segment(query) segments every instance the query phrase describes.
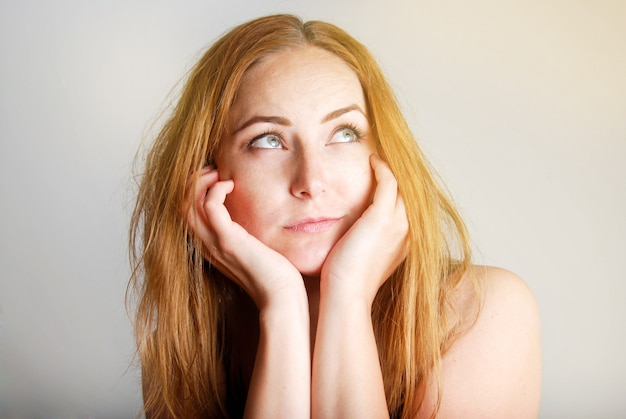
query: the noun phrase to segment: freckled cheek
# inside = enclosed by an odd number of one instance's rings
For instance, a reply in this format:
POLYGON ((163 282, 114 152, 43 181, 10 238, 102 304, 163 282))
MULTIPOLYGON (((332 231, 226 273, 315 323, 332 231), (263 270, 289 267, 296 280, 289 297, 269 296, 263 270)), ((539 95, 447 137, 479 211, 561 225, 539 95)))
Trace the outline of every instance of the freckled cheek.
POLYGON ((362 195, 362 210, 364 211, 368 206, 372 204, 373 200, 374 193, 376 188, 376 184, 373 176, 367 180, 364 185, 362 195))
POLYGON ((276 214, 272 214, 276 209, 275 197, 272 194, 272 188, 262 182, 255 181, 251 182, 234 177, 235 185, 233 192, 227 195, 225 205, 229 212, 233 221, 238 223, 254 236, 262 240, 265 232, 271 227, 272 221, 276 221, 276 214))
POLYGON ((235 188, 226 198, 224 203, 234 221, 246 227, 255 223, 255 219, 258 214, 257 208, 259 205, 257 198, 250 191, 235 183, 235 188))
POLYGON ((361 165, 351 173, 351 176, 346 176, 349 183, 347 186, 352 193, 354 201, 358 203, 362 211, 371 204, 376 186, 374 174, 368 162, 367 166, 361 165))
POLYGON ((254 178, 248 173, 238 169, 231 156, 221 156, 216 159, 220 177, 220 180, 234 180, 234 187, 232 192, 226 195, 224 204, 229 212, 232 220, 245 227, 252 221, 251 216, 256 214, 255 207, 256 198, 254 192, 256 189, 251 181, 254 178))

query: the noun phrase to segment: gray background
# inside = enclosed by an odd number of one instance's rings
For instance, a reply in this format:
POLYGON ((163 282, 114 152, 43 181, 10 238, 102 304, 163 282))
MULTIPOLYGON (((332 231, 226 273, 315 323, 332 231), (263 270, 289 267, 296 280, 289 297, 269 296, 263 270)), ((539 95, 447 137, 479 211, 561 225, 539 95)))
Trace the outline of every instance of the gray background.
POLYGON ((73 417, 130 418, 137 413, 141 402, 137 369, 132 366, 133 336, 123 302, 129 270, 126 255, 127 226, 134 192, 131 180, 133 156, 174 86, 210 41, 235 24, 263 14, 286 11, 337 23, 368 45, 381 62, 421 143, 451 190, 472 231, 479 262, 507 267, 524 277, 536 295, 542 313, 544 374, 542 418, 613 418, 626 416, 626 280, 623 267, 626 253, 626 1, 431 1, 229 1, 0 1, 0 417, 73 417))

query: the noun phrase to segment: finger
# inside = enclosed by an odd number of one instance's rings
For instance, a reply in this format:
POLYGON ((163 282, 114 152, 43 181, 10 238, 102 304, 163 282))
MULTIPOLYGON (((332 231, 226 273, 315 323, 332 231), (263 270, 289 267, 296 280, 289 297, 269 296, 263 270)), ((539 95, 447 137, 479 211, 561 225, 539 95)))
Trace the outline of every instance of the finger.
POLYGON ((214 182, 212 186, 207 189, 206 195, 204 201, 209 201, 223 205, 225 201, 227 195, 233 191, 234 187, 234 181, 231 179, 225 180, 214 182))
MULTIPOLYGON (((403 233, 405 238, 408 237, 409 231, 409 223, 403 198, 399 193, 397 198, 394 217, 395 223, 400 231, 403 233)), ((408 243, 408 241, 405 242, 408 243)))
POLYGON ((217 170, 214 166, 210 165, 204 167, 198 171, 193 172, 188 178, 187 181, 186 190, 190 191, 193 190, 195 191, 196 186, 198 186, 198 181, 213 172, 217 174, 217 170))
MULTIPOLYGON (((193 173, 189 178, 187 187, 188 189, 185 199, 184 208, 189 224, 196 233, 206 233, 206 229, 202 228, 206 220, 202 206, 208 190, 218 181, 219 177, 218 171, 209 165, 201 170, 198 177, 193 173)), ((206 234, 200 234, 202 238, 206 238, 206 234)))
POLYGON ((385 220, 391 223, 392 228, 395 234, 407 237, 409 228, 404 201, 398 190, 397 180, 386 163, 377 156, 372 156, 372 165, 378 185, 375 191, 373 205, 374 211, 378 210, 378 214, 385 217, 385 220))
POLYGON ((208 190, 219 180, 219 174, 217 170, 213 169, 207 171, 206 172, 204 168, 202 172, 198 178, 194 187, 194 196, 197 201, 203 201, 206 195, 208 190))
POLYGON ((374 193, 373 202, 374 207, 382 207, 390 210, 396 204, 398 195, 397 182, 393 174, 386 163, 378 157, 373 154, 370 159, 377 185, 374 193))
POLYGON ((215 178, 214 173, 208 173, 198 181, 204 186, 196 188, 198 197, 195 201, 195 205, 192 205, 188 212, 188 221, 192 230, 201 241, 203 245, 203 252, 204 258, 229 278, 233 278, 233 273, 223 261, 221 249, 224 243, 223 236, 220 236, 226 229, 224 225, 233 224, 227 210, 223 204, 226 194, 230 189, 228 183, 232 183, 232 181, 219 182, 214 182, 215 178))
POLYGON ((206 191, 210 188, 211 185, 219 180, 219 175, 216 169, 211 166, 206 166, 198 172, 194 172, 188 177, 186 187, 185 198, 183 204, 183 211, 187 212, 189 208, 193 203, 197 203, 198 200, 206 195, 206 191))
POLYGON ((209 189, 202 205, 203 212, 209 224, 214 229, 217 236, 224 235, 228 232, 227 229, 233 225, 232 219, 227 209, 224 204, 227 195, 233 191, 234 187, 234 180, 227 180, 225 181, 219 181, 216 183, 209 189))

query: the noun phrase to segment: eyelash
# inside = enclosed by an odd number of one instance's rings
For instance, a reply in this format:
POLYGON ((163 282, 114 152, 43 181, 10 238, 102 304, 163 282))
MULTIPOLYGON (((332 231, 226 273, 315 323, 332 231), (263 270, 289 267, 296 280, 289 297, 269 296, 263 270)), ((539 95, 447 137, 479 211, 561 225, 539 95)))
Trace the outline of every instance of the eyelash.
POLYGON ((266 136, 271 135, 275 136, 280 139, 281 143, 282 143, 283 134, 282 132, 268 129, 259 134, 254 137, 247 143, 246 148, 254 148, 253 145, 256 141, 266 136))
POLYGON ((364 134, 363 130, 359 129, 355 124, 351 123, 347 123, 339 127, 335 132, 336 133, 345 129, 349 129, 353 131, 356 137, 356 143, 364 138, 364 134))
MULTIPOLYGON (((259 134, 254 137, 247 143, 246 148, 253 148, 253 144, 258 140, 266 136, 271 135, 278 137, 282 144, 283 132, 268 129, 259 134)), ((353 123, 348 123, 338 127, 334 132, 333 135, 345 129, 349 129, 353 131, 356 137, 355 143, 361 140, 364 138, 364 132, 353 123)))

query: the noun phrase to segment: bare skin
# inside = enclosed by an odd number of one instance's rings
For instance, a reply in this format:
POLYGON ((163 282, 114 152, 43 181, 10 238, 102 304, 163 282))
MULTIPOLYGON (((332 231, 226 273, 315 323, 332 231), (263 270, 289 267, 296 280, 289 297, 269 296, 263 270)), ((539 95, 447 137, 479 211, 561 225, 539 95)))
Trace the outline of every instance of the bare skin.
MULTIPOLYGON (((246 291, 258 309, 260 334, 246 408, 246 417, 388 417, 388 412, 371 317, 371 305, 379 288, 403 259, 408 223, 396 180, 386 164, 375 155, 362 90, 354 72, 335 56, 312 46, 273 53, 246 74, 232 110, 229 135, 216 159, 217 167, 204 168, 189 200, 188 223, 202 241, 207 260, 246 291)), ((457 340, 444 359, 441 417, 472 417, 472 412, 482 413, 474 417, 502 417, 501 413, 522 412, 514 417, 532 417, 538 404, 537 383, 539 379, 538 324, 534 300, 521 281, 505 271, 483 269, 476 272, 485 289, 484 305, 474 326, 457 340), (526 341, 525 345, 499 347, 502 338, 506 342, 526 341), (467 382, 486 387, 484 393, 475 387, 468 389, 467 382)), ((477 306, 465 278, 457 293, 462 318, 474 320, 477 306)), ((425 390, 426 404, 417 417, 427 414, 436 399, 431 382, 425 390)))
MULTIPOLYGON (((443 357, 441 404, 437 418, 538 418, 541 393, 541 352, 539 311, 533 295, 525 283, 515 274, 500 268, 477 266, 461 280, 455 295, 456 305, 460 310, 459 314, 469 329, 460 335, 443 357), (483 301, 477 316, 478 305, 474 288, 468 275, 475 275, 482 289, 483 301)), ((426 385, 425 405, 416 418, 429 418, 436 404, 437 384, 432 382, 426 385)))

